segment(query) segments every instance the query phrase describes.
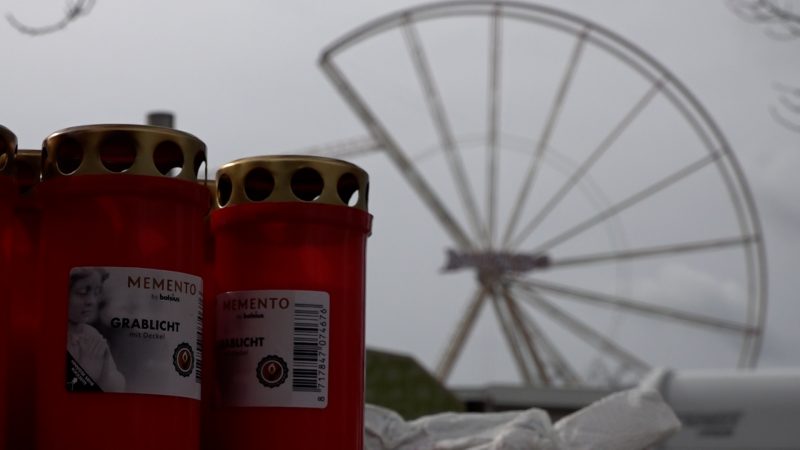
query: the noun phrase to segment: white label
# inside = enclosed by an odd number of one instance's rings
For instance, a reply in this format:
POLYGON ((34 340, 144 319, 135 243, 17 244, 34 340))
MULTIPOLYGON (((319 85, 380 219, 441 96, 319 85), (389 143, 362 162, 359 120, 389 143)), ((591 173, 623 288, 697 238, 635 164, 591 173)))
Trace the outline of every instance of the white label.
POLYGON ((203 294, 202 279, 196 276, 164 270, 120 267, 75 267, 70 272, 68 317, 66 384, 67 390, 75 392, 117 392, 164 395, 200 399, 201 354, 202 350, 202 310, 203 294))
POLYGON ((323 408, 327 406, 328 378, 329 295, 325 292, 264 290, 228 292, 216 296, 217 322, 216 362, 221 403, 226 406, 323 408))

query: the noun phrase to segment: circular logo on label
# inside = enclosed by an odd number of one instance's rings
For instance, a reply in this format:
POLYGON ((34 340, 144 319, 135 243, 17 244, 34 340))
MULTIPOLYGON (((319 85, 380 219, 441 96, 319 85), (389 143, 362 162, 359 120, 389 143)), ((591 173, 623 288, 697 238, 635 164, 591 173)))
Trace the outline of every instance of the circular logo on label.
POLYGON ((262 358, 257 367, 257 377, 260 383, 265 386, 271 388, 277 387, 283 384, 287 378, 289 369, 285 361, 280 356, 274 355, 269 355, 266 357, 262 358))
POLYGON ((175 370, 182 376, 187 377, 194 371, 195 361, 194 354, 191 346, 187 343, 181 343, 175 348, 173 355, 173 363, 175 370))

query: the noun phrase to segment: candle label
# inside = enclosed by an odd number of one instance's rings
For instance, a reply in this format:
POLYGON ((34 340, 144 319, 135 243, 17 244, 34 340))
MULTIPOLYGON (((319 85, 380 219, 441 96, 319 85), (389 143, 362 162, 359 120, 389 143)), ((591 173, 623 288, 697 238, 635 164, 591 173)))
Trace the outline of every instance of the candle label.
POLYGON ((75 267, 70 272, 67 329, 66 387, 69 392, 108 392, 164 395, 200 399, 203 283, 200 277, 183 273, 153 269, 118 267, 75 267))
POLYGON ((217 316, 216 361, 220 402, 224 406, 323 408, 327 407, 328 385, 330 309, 328 294, 324 292, 263 290, 227 292, 217 296, 216 308, 217 316))

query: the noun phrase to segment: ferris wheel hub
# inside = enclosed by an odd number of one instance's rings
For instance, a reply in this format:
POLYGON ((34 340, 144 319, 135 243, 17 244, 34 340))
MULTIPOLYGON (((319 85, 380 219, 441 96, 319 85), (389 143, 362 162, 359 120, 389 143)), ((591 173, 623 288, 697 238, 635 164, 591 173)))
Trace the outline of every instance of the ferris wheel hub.
POLYGON ((452 272, 464 269, 474 269, 481 274, 491 275, 495 277, 511 273, 519 274, 549 267, 551 260, 547 254, 536 254, 516 253, 492 250, 472 252, 464 252, 448 249, 446 254, 448 258, 441 272, 452 272))

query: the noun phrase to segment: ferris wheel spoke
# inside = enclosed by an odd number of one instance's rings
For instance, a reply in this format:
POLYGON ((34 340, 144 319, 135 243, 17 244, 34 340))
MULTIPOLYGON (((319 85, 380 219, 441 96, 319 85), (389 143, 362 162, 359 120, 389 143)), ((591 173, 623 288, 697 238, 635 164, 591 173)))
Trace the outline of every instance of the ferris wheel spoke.
POLYGON ((300 151, 302 154, 315 155, 337 158, 342 158, 355 157, 378 152, 382 149, 378 143, 370 136, 365 136, 344 141, 340 141, 327 144, 310 147, 300 151))
POLYGON ((530 331, 524 322, 515 301, 511 296, 507 289, 503 289, 502 294, 506 307, 519 335, 525 345, 538 373, 540 379, 543 385, 547 386, 551 385, 551 381, 543 360, 537 348, 537 344, 532 336, 530 331))
POLYGON ((730 247, 747 246, 758 241, 756 236, 740 236, 738 237, 717 239, 686 243, 651 247, 622 251, 592 254, 561 258, 551 258, 548 263, 547 268, 557 268, 562 267, 632 259, 645 258, 684 253, 716 250, 730 247))
POLYGON ((491 293, 491 299, 500 328, 504 335, 508 346, 517 366, 519 373, 525 384, 529 386, 533 385, 533 378, 530 372, 527 364, 520 350, 521 346, 519 342, 519 337, 515 332, 515 328, 513 323, 508 316, 508 311, 504 309, 496 293, 491 293))
POLYGON ((427 182, 401 148, 367 105, 339 68, 330 59, 324 58, 320 61, 320 66, 327 75, 342 96, 365 125, 374 139, 387 153, 390 158, 420 198, 434 215, 457 246, 464 250, 472 249, 473 245, 467 235, 427 182))
POLYGON ((511 217, 506 227, 502 242, 504 248, 508 244, 515 230, 528 196, 533 187, 536 175, 552 134, 575 72, 583 52, 589 31, 585 28, 579 35, 572 52, 569 62, 560 82, 558 90, 537 144, 533 157, 529 166, 511 214, 511 217))
POLYGON ((434 80, 423 46, 413 22, 407 20, 402 27, 415 69, 425 94, 425 99, 435 127, 437 131, 449 167, 456 184, 459 196, 467 213, 468 219, 474 233, 485 242, 486 238, 486 231, 483 226, 469 181, 468 181, 464 164, 454 138, 439 91, 434 80))
POLYGON ((592 152, 588 158, 579 166, 553 196, 546 202, 544 207, 537 214, 522 230, 513 241, 510 247, 515 247, 525 241, 530 235, 548 216, 563 199, 583 178, 591 168, 605 153, 627 129, 650 103, 663 86, 663 80, 657 80, 650 87, 603 140, 592 152))
POLYGON ((618 296, 605 294, 544 281, 538 279, 528 281, 518 280, 521 285, 531 287, 535 289, 559 294, 566 297, 597 305, 612 306, 647 315, 674 320, 698 326, 704 326, 722 331, 739 333, 745 335, 754 333, 755 329, 747 325, 706 316, 690 313, 684 311, 646 303, 618 296))
POLYGON ((649 365, 632 353, 595 330, 580 320, 562 310, 546 299, 536 290, 526 285, 517 283, 516 286, 526 294, 522 298, 526 299, 529 303, 563 325, 569 331, 589 345, 600 351, 607 352, 621 362, 624 366, 633 368, 644 372, 650 369, 649 365))
POLYGON ((522 308, 518 308, 520 315, 528 329, 533 333, 534 338, 540 345, 549 358, 550 364, 554 369, 560 378, 568 385, 575 385, 581 383, 581 378, 575 369, 570 365, 566 359, 557 349, 557 348, 543 330, 531 316, 522 308))
POLYGON ((461 353, 467 338, 469 335, 484 304, 488 294, 486 289, 481 286, 477 291, 467 306, 461 318, 453 335, 446 348, 445 352, 437 365, 436 372, 437 379, 442 382, 446 382, 458 357, 461 353))
POLYGON ((497 188, 499 120, 500 110, 500 97, 502 38, 502 26, 501 7, 498 3, 494 9, 491 17, 490 34, 489 59, 490 63, 488 97, 489 106, 488 129, 488 153, 487 157, 488 183, 487 209, 488 213, 487 236, 490 246, 494 243, 495 234, 497 201, 496 192, 497 188))
POLYGON ((616 215, 628 208, 677 183, 687 177, 713 163, 723 155, 719 151, 705 156, 638 192, 600 212, 585 221, 578 224, 538 246, 532 253, 542 254, 555 246, 568 240, 616 215))

